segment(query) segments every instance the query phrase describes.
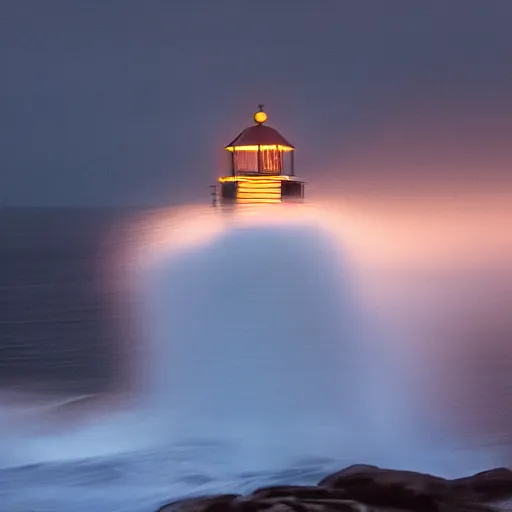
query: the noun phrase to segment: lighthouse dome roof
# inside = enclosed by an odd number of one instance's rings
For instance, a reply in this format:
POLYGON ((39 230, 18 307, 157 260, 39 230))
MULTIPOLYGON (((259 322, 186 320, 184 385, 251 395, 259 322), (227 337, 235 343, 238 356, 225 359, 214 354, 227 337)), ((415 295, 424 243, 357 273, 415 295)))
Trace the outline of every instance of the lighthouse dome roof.
POLYGON ((240 133, 231 143, 226 146, 226 149, 231 147, 242 146, 267 145, 280 145, 295 149, 295 147, 291 144, 275 129, 262 124, 258 124, 247 128, 240 133))

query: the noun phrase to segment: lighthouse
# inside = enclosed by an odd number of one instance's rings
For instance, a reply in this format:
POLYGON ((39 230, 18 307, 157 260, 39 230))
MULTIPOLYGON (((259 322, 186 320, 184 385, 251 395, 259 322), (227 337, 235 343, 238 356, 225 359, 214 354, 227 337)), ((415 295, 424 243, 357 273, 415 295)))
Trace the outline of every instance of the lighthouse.
POLYGON ((303 201, 305 182, 295 177, 294 160, 295 147, 290 143, 276 130, 266 124, 268 117, 261 104, 258 111, 254 115, 254 124, 244 130, 229 144, 224 148, 230 153, 230 173, 219 178, 220 190, 214 192, 214 203, 226 204, 269 203, 278 203, 291 201, 298 202, 303 201))

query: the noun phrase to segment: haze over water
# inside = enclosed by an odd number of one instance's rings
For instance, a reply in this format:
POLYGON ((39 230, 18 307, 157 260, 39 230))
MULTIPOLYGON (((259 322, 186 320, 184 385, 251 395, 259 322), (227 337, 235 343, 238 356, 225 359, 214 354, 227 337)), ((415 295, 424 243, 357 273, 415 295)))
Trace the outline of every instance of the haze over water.
MULTIPOLYGON (((46 340, 58 335, 63 317, 39 332, 41 346, 31 354, 34 376, 42 349, 68 350, 68 360, 55 364, 55 376, 70 364, 93 368, 98 362, 116 369, 115 389, 78 400, 54 398, 69 385, 55 382, 34 408, 31 396, 11 393, 9 407, 2 408, 3 428, 2 465, 43 463, 16 473, 5 469, 4 501, 14 507, 29 504, 35 509, 65 510, 76 498, 70 490, 78 484, 85 492, 79 503, 107 511, 118 505, 137 512, 153 509, 157 503, 185 494, 244 489, 271 482, 309 482, 330 470, 354 462, 370 462, 455 476, 509 462, 510 424, 510 369, 511 244, 504 234, 511 218, 510 207, 498 198, 469 200, 440 199, 411 203, 396 199, 372 200, 317 201, 303 205, 281 205, 222 210, 200 205, 91 219, 88 211, 68 218, 66 229, 58 225, 59 238, 34 236, 43 227, 49 228, 62 211, 18 221, 18 235, 1 248, 5 257, 17 257, 20 273, 10 286, 26 291, 29 284, 22 264, 44 245, 54 254, 44 271, 63 269, 61 259, 77 269, 67 271, 65 280, 46 282, 42 272, 36 288, 54 298, 54 314, 64 314, 62 291, 99 288, 105 299, 94 320, 108 324, 107 356, 95 351, 89 367, 86 354, 73 353, 73 333, 52 349, 46 340), (101 258, 92 262, 94 277, 89 284, 69 284, 84 271, 78 265, 86 251, 77 244, 86 235, 101 258)), ((23 317, 28 328, 37 313, 50 318, 41 303, 38 311, 4 315, 4 322, 23 317)), ((86 324, 91 313, 76 304, 76 311, 86 324)), ((24 390, 32 393, 39 387, 36 380, 24 390)), ((16 346, 10 349, 15 365, 16 346)))
POLYGON ((185 495, 245 490, 271 483, 311 483, 351 462, 374 463, 455 476, 510 463, 512 435, 512 205, 512 41, 510 0, 303 2, 295 0, 244 2, 236 0, 70 2, 2 0, 0 20, 0 106, 0 512, 152 512, 163 502, 185 495), (220 211, 205 205, 208 185, 229 169, 221 148, 252 121, 252 112, 263 102, 272 125, 297 148, 296 174, 307 181, 307 205, 220 211), (153 210, 123 210, 128 205, 164 206, 153 210))

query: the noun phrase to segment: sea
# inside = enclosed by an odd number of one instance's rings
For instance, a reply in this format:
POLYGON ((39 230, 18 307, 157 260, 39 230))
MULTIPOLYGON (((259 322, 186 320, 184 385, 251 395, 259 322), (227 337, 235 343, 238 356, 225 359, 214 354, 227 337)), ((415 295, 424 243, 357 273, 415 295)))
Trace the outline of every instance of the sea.
POLYGON ((298 205, 264 205, 239 211, 202 205, 149 209, 9 208, 0 212, 0 512, 152 512, 166 502, 189 496, 249 491, 265 484, 314 484, 329 473, 353 463, 371 463, 456 477, 498 466, 512 466, 512 253, 507 228, 512 217, 492 201, 479 204, 441 200, 398 204, 396 200, 376 204, 354 201, 340 204, 298 205))

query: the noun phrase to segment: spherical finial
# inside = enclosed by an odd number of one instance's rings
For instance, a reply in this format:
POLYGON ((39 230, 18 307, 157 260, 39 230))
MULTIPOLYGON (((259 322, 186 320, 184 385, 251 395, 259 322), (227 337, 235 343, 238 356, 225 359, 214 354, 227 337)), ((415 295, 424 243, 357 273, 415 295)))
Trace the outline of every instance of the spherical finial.
POLYGON ((254 119, 257 124, 262 124, 267 121, 268 117, 266 113, 265 113, 263 109, 264 107, 263 105, 259 105, 259 109, 254 115, 254 119))

